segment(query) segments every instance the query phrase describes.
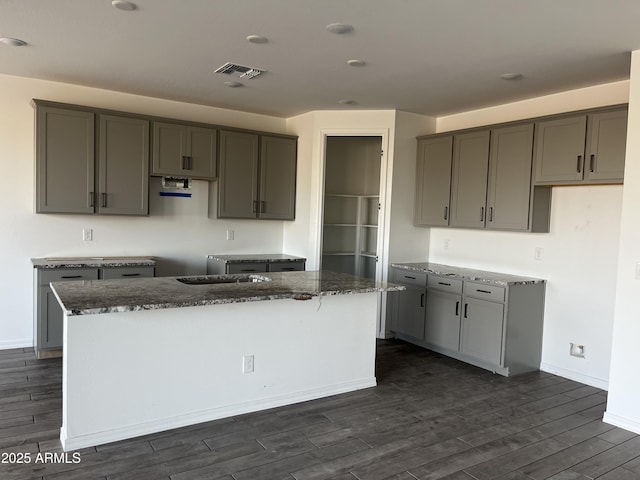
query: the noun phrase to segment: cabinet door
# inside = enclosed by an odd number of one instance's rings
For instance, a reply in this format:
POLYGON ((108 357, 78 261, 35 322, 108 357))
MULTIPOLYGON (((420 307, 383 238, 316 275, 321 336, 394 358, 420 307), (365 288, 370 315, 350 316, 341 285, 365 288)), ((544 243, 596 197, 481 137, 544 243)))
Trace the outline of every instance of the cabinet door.
POLYGON ((431 289, 427 289, 425 341, 432 345, 457 352, 459 348, 460 324, 461 296, 431 289))
POLYGON ((188 127, 187 131, 188 141, 188 159, 185 166, 187 175, 194 178, 212 180, 216 178, 217 170, 217 130, 198 127, 188 127))
POLYGON ((453 136, 420 140, 418 144, 418 152, 416 174, 415 225, 444 226, 449 225, 449 209, 453 136))
POLYGON ((152 175, 172 175, 177 176, 184 175, 183 167, 186 166, 186 160, 188 148, 187 127, 183 125, 158 122, 154 122, 153 131, 152 175))
POLYGON ((37 107, 36 114, 36 213, 93 213, 95 193, 94 184, 94 113, 48 107, 37 107))
POLYGON ((426 288, 420 288, 413 286, 405 285, 407 290, 398 292, 397 310, 395 326, 396 333, 400 333, 421 341, 424 339, 425 327, 426 288))
POLYGON ((38 293, 38 330, 39 340, 38 349, 57 349, 62 347, 63 339, 63 312, 52 290, 49 286, 40 286, 38 293))
POLYGON ((218 218, 257 218, 258 206, 257 192, 258 186, 258 136, 252 134, 224 131, 220 131, 220 175, 218 185, 218 218))
POLYGON ((489 151, 490 130, 454 136, 451 211, 450 225, 457 227, 483 228, 485 224, 485 214, 489 151))
POLYGON ((533 137, 533 124, 491 130, 491 138, 487 202, 488 209, 486 227, 492 229, 527 230, 529 226, 529 218, 531 191, 531 176, 533 137))
POLYGON ((259 218, 266 219, 293 220, 295 216, 296 174, 297 140, 291 139, 262 136, 261 141, 260 170, 259 205, 259 218))
POLYGON ((613 182, 622 183, 624 174, 625 156, 627 129, 627 116, 629 112, 625 109, 619 111, 598 113, 589 116, 587 139, 587 154, 585 170, 585 181, 613 182))
POLYGON ((583 180, 585 143, 587 116, 583 116, 564 118, 539 122, 536 125, 535 156, 535 184, 566 184, 579 183, 583 180))
POLYGON ((464 298, 463 317, 461 321, 460 346, 460 352, 494 365, 502 365, 502 350, 504 311, 504 304, 497 303, 471 298, 464 298))
POLYGON ((149 122, 145 120, 107 115, 99 115, 99 136, 98 140, 99 148, 98 162, 99 170, 98 181, 99 187, 96 202, 98 213, 105 214, 138 215, 148 215, 149 142, 149 122))

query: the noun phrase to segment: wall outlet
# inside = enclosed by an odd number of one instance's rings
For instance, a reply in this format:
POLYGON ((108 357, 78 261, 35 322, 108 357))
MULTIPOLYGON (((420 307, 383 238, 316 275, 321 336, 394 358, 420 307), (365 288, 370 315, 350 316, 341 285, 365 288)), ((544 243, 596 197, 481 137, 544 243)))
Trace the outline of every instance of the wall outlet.
POLYGON ((444 239, 443 245, 443 249, 446 250, 448 250, 450 245, 450 239, 446 238, 448 239, 444 239))
POLYGON ((543 257, 544 249, 541 247, 535 247, 534 252, 534 260, 540 261, 543 257))
POLYGON ((242 370, 244 374, 251 373, 255 372, 254 371, 254 355, 247 355, 243 356, 243 368, 242 370))
POLYGON ((89 228, 84 228, 83 231, 83 240, 86 241, 93 241, 93 230, 89 228))
POLYGON ((576 357, 581 358, 585 358, 585 345, 570 343, 570 355, 576 357))
POLYGON ((228 229, 226 232, 226 239, 229 240, 234 240, 234 230, 232 230, 228 229))

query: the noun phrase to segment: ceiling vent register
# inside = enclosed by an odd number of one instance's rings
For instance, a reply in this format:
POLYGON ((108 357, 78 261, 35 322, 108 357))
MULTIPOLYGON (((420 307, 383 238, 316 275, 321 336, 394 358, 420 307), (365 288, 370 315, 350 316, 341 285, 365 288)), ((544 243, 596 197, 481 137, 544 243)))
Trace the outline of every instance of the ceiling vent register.
POLYGON ((254 67, 245 66, 228 62, 215 70, 215 73, 221 73, 231 75, 238 73, 240 78, 251 79, 256 77, 260 75, 266 71, 266 70, 261 69, 254 67))

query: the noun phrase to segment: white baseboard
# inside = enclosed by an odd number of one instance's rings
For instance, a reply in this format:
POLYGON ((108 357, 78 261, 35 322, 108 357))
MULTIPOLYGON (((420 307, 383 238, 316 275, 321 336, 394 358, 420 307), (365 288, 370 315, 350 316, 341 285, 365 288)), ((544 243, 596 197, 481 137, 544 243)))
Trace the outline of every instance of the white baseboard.
POLYGON ((115 429, 94 434, 72 437, 68 437, 65 428, 61 428, 60 438, 64 451, 69 451, 113 442, 134 437, 219 419, 268 409, 316 399, 353 391, 376 386, 376 379, 374 377, 364 380, 342 383, 294 393, 295 394, 272 397, 250 402, 220 407, 198 412, 189 413, 115 429))
POLYGON ((544 363, 542 363, 540 367, 542 371, 556 375, 575 381, 598 388, 608 391, 609 381, 607 380, 582 374, 571 370, 544 363))
POLYGON ((606 411, 604 414, 603 421, 606 423, 628 430, 637 434, 640 434, 640 422, 606 411))
POLYGON ((33 339, 30 338, 26 339, 16 339, 0 341, 0 350, 19 348, 27 348, 33 346, 33 339))

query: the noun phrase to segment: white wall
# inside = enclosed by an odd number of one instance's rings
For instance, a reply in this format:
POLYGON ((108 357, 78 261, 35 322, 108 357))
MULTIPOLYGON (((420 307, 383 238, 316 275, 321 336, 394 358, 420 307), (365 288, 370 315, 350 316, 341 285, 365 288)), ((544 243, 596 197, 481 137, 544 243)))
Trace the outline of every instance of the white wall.
POLYGON ((0 205, 0 260, 3 270, 0 274, 0 303, 4 311, 0 317, 0 349, 32 345, 32 257, 57 256, 153 255, 160 257, 158 274, 204 273, 207 253, 269 251, 280 252, 283 247, 283 222, 215 220, 215 213, 215 183, 194 182, 192 199, 158 197, 158 181, 152 182, 150 197, 150 216, 130 218, 107 216, 34 214, 34 113, 29 101, 34 98, 154 115, 283 133, 287 127, 284 119, 162 100, 64 84, 10 76, 0 75, 0 165, 5 176, 0 205), (84 227, 94 228, 94 242, 82 242, 81 232, 84 227), (226 241, 226 228, 235 229, 235 241, 226 241))
POLYGON ((610 385, 607 408, 604 419, 607 422, 640 434, 640 383, 638 379, 637 354, 640 335, 640 280, 638 272, 640 261, 640 223, 639 219, 640 193, 640 138, 637 134, 640 128, 640 50, 632 53, 627 145, 625 169, 625 182, 622 203, 618 269, 615 305, 615 318, 613 336, 613 351, 611 364, 610 385))
MULTIPOLYGON (((548 280, 545 313, 542 365, 544 370, 602 388, 608 387, 617 271, 617 262, 623 186, 596 186, 592 187, 553 187, 551 229, 550 234, 504 233, 457 229, 431 229, 428 261, 544 278, 548 280), (586 359, 579 359, 569 356, 569 342, 585 344, 586 359), (541 262, 533 259, 536 246, 544 248, 541 262)), ((625 81, 592 87, 438 119, 436 128, 439 132, 588 108, 627 102, 629 82, 625 81)), ((629 185, 625 176, 625 191, 629 185)))

